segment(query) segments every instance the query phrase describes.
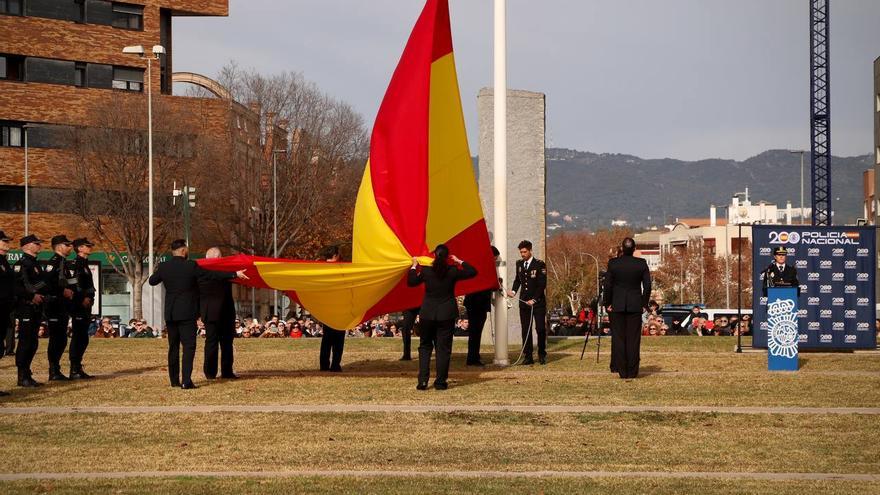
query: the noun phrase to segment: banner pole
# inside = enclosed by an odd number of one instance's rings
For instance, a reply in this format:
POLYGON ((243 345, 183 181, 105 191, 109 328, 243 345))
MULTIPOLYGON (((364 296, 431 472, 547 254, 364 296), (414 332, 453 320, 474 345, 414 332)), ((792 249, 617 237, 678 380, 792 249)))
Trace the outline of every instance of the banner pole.
MULTIPOLYGON (((507 75, 506 62, 506 0, 494 0, 494 22, 495 26, 494 39, 494 131, 494 180, 493 217, 494 242, 500 253, 500 267, 503 275, 507 274, 508 247, 507 230, 507 75)), ((495 300, 495 364, 501 366, 509 366, 507 307, 505 298, 500 297, 495 300)), ((503 277, 504 291, 509 287, 507 278, 503 277)))

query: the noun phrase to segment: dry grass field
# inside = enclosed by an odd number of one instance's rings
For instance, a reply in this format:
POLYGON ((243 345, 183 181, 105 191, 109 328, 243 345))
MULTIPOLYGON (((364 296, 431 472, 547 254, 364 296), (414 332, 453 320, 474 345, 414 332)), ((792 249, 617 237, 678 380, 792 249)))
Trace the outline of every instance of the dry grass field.
MULTIPOLYGON (((603 341, 598 365, 594 340, 580 361, 581 340, 552 341, 548 366, 465 368, 465 341, 456 341, 449 391, 415 391, 417 362, 399 362, 399 339, 348 340, 341 374, 317 372, 317 340, 236 340, 236 368, 242 379, 207 381, 201 376, 201 355, 196 358, 197 390, 171 389, 165 370, 166 343, 161 340, 93 340, 86 357, 86 370, 98 376, 94 380, 49 385, 33 390, 14 389, 15 372, 11 358, 0 359, 0 389, 12 390, 13 396, 0 398, 0 493, 499 493, 805 493, 880 493, 880 353, 803 353, 798 373, 768 373, 763 353, 733 354, 733 338, 669 337, 643 340, 642 377, 626 382, 608 372, 608 341, 603 341)), ((45 340, 34 366, 37 380, 45 380, 45 340)), ((484 348, 484 361, 491 360, 491 348, 484 348)))

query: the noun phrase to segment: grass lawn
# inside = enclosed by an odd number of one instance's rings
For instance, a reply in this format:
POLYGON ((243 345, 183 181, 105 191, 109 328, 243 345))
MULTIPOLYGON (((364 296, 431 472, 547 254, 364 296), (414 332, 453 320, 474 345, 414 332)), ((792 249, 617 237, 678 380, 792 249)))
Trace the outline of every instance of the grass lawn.
MULTIPOLYGON (((823 473, 880 474, 880 421, 873 415, 823 415, 676 413, 573 414, 569 413, 229 413, 0 415, 0 443, 3 453, 2 473, 53 473, 152 471, 290 471, 375 470, 413 473, 455 471, 547 471, 823 473)), ((93 381, 50 385, 34 390, 12 389, 13 396, 0 399, 0 408, 15 406, 342 404, 681 405, 877 407, 880 402, 880 354, 802 354, 800 373, 767 373, 765 354, 733 354, 734 338, 670 338, 643 339, 642 379, 622 382, 609 372, 606 339, 597 365, 593 339, 583 362, 579 358, 582 340, 551 342, 548 366, 473 369, 463 366, 465 342, 456 340, 449 391, 415 391, 416 362, 399 362, 399 339, 348 340, 341 374, 317 372, 317 340, 237 340, 236 368, 242 380, 206 382, 201 375, 201 355, 196 360, 197 391, 170 389, 165 369, 166 342, 159 340, 93 340, 86 355, 87 371, 100 376, 93 381)), ((331 476, 277 477, 130 478, 111 480, 26 480, 0 483, 1 493, 472 493, 812 493, 871 493, 880 491, 880 482, 826 481, 771 481, 677 478, 483 478, 331 476)), ((11 359, 0 360, 0 388, 11 389, 15 377, 11 359)), ((45 378, 45 340, 35 361, 37 379, 45 378)), ((484 348, 484 361, 491 361, 491 348, 484 348)))

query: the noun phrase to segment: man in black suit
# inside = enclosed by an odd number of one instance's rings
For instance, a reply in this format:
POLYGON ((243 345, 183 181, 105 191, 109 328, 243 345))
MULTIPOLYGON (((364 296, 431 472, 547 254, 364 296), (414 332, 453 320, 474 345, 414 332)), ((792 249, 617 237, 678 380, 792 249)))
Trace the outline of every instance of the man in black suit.
POLYGON ((612 360, 616 365, 620 377, 625 379, 637 377, 639 369, 641 326, 641 314, 647 309, 651 291, 651 278, 648 266, 644 259, 634 257, 635 241, 628 237, 622 242, 622 255, 609 261, 605 284, 604 303, 608 308, 611 319, 613 350, 612 360))
MULTIPOLYGON (((346 331, 332 328, 322 322, 322 337, 319 355, 319 367, 321 371, 342 372, 341 361, 345 341, 346 331)), ((329 246, 323 249, 322 258, 329 263, 335 263, 339 262, 340 254, 338 246, 329 246)))
POLYGON ((546 364, 546 302, 545 295, 547 270, 544 261, 532 257, 532 245, 531 241, 523 240, 518 246, 522 258, 516 262, 516 275, 512 290, 508 292, 509 297, 515 297, 517 292, 521 287, 519 308, 524 346, 523 353, 524 358, 522 365, 529 365, 534 364, 533 355, 533 347, 530 329, 533 320, 538 339, 538 355, 540 364, 546 364))
POLYGON ((155 286, 163 283, 166 290, 164 316, 167 325, 169 349, 168 358, 168 368, 171 386, 186 389, 196 388, 191 379, 193 360, 195 354, 197 329, 196 324, 200 309, 199 282, 202 278, 213 280, 248 279, 243 269, 235 273, 203 270, 196 262, 187 259, 188 249, 185 240, 175 240, 171 245, 172 259, 159 264, 155 272, 149 278, 150 285, 155 286), (180 352, 181 342, 183 346, 183 372, 181 381, 180 368, 180 352))
POLYGON ((766 296, 768 287, 796 287, 800 297, 800 284, 797 277, 797 271, 795 267, 786 263, 787 255, 787 249, 784 247, 778 247, 774 249, 774 261, 765 269, 763 280, 763 295, 766 296))
MULTIPOLYGON (((218 349, 220 358, 220 377, 227 379, 235 379, 239 377, 233 371, 234 356, 233 341, 235 334, 235 307, 232 292, 232 284, 226 280, 217 280, 204 275, 199 277, 200 314, 205 326, 205 344, 203 370, 206 378, 210 380, 217 378, 218 366, 218 349)), ((221 257, 221 252, 219 248, 213 247, 207 250, 205 258, 209 259, 221 257)))
MULTIPOLYGON (((480 351, 481 335, 486 322, 487 316, 491 309, 491 302, 494 289, 478 292, 466 295, 463 304, 466 310, 468 322, 468 352, 466 361, 466 365, 471 366, 484 366, 481 360, 480 351)), ((496 247, 491 246, 493 256, 496 260, 500 254, 496 247)))

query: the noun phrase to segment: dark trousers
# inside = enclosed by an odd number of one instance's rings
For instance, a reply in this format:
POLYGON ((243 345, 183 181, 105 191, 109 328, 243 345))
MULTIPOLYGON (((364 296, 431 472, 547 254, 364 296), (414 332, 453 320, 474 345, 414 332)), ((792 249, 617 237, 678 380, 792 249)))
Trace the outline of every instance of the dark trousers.
POLYGON ((322 336, 319 358, 319 366, 322 371, 341 369, 341 361, 345 340, 346 332, 325 327, 322 336))
POLYGON ((612 341, 612 362, 621 378, 636 378, 639 371, 641 330, 641 313, 611 313, 612 341))
POLYGON ((404 311, 403 316, 404 318, 401 327, 403 346, 403 358, 411 359, 411 343, 412 333, 416 318, 419 313, 419 308, 413 309, 404 311))
POLYGON ((85 352, 89 344, 89 337, 88 330, 91 320, 91 315, 77 315, 72 317, 72 333, 69 348, 69 355, 71 370, 79 370, 82 365, 82 360, 85 352))
POLYGON ((48 341, 47 352, 48 360, 50 369, 55 368, 60 368, 60 361, 67 346, 68 341, 67 330, 69 317, 66 315, 54 315, 47 316, 49 337, 48 341))
POLYGON ((522 337, 525 345, 523 353, 524 358, 528 359, 532 358, 533 350, 533 345, 531 336, 529 329, 532 319, 535 320, 531 330, 537 332, 538 342, 538 354, 541 358, 546 356, 546 306, 529 306, 524 304, 520 304, 520 315, 522 330, 522 337))
POLYGON ((419 366, 419 383, 427 383, 430 375, 430 365, 432 352, 436 347, 436 376, 435 383, 446 383, 447 381, 452 349, 454 325, 454 320, 432 320, 422 319, 420 325, 419 366))
POLYGON ((18 347, 16 351, 16 365, 19 371, 25 371, 30 374, 31 365, 34 357, 38 349, 38 331, 40 323, 39 316, 29 315, 19 315, 19 338, 18 347))
POLYGON ((230 319, 215 321, 205 321, 205 327, 206 335, 205 344, 203 370, 206 377, 210 379, 216 378, 218 370, 218 354, 219 352, 220 370, 221 376, 229 376, 233 374, 234 353, 233 346, 233 342, 235 333, 234 326, 234 317, 230 319))
POLYGON ((488 314, 485 310, 467 310, 468 320, 468 351, 466 363, 470 364, 475 364, 481 362, 480 353, 480 346, 482 333, 488 314))
POLYGON ((14 348, 14 325, 12 321, 12 308, 10 304, 0 303, 0 357, 7 354, 11 354, 14 348))
POLYGON ((196 321, 192 320, 187 320, 183 321, 177 321, 167 322, 169 351, 168 352, 168 368, 171 385, 186 384, 192 383, 191 374, 192 376, 193 362, 196 349, 196 342, 197 330, 196 321), (182 378, 181 376, 180 349, 182 344, 183 349, 182 378))

